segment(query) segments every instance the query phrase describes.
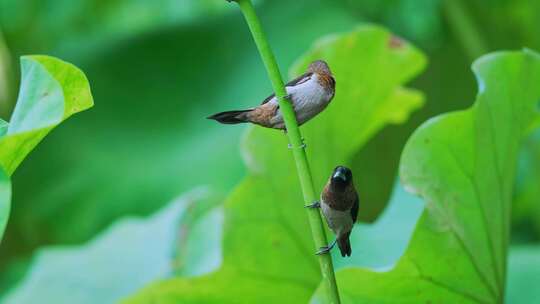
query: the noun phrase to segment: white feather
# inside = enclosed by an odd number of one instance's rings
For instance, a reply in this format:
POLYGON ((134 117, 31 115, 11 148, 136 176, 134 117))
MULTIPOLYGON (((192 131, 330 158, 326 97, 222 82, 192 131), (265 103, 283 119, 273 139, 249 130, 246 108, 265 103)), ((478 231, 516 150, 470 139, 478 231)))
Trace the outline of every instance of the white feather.
MULTIPOLYGON (((286 87, 287 93, 291 96, 298 123, 302 124, 312 118, 323 110, 328 104, 333 97, 333 93, 327 90, 318 83, 318 74, 313 74, 309 80, 294 86, 290 86, 286 87)), ((279 109, 276 115, 271 121, 271 122, 278 125, 283 124, 283 118, 280 110, 279 109)), ((268 102, 277 104, 277 100, 275 97, 268 102)))
POLYGON ((351 230, 354 224, 352 218, 350 210, 342 211, 333 209, 328 205, 321 200, 321 209, 323 214, 326 219, 327 223, 330 228, 338 237, 343 234, 351 230))

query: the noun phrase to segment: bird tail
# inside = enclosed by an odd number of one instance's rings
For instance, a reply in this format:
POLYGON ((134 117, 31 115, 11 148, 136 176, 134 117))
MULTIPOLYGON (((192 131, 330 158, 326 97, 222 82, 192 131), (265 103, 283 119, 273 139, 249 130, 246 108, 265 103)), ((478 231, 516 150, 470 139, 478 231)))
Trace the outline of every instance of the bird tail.
POLYGON ((209 119, 215 120, 217 121, 224 124, 235 124, 244 123, 248 122, 247 113, 253 110, 249 109, 247 110, 240 110, 228 111, 217 113, 206 118, 209 119))
POLYGON ((349 256, 350 256, 352 251, 349 238, 350 232, 348 232, 338 237, 337 242, 339 248, 341 253, 342 257, 349 256))

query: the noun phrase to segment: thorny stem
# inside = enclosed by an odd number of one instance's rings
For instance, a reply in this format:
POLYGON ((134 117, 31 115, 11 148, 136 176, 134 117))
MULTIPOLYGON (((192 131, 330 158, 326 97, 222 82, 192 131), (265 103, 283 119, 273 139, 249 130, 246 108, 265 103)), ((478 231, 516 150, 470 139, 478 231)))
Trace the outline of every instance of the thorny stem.
MULTIPOLYGON (((238 3, 249 27, 265 66, 279 104, 280 110, 283 116, 289 141, 291 145, 304 198, 305 205, 313 203, 317 198, 315 192, 311 173, 304 148, 300 131, 296 119, 293 108, 289 100, 285 99, 287 93, 277 64, 274 56, 256 13, 251 0, 232 0, 238 3)), ((340 300, 333 267, 331 255, 329 254, 318 255, 325 292, 329 303, 335 304, 339 304, 340 300)), ((313 237, 316 246, 316 250, 327 245, 327 241, 322 219, 318 210, 311 208, 306 208, 313 237)))

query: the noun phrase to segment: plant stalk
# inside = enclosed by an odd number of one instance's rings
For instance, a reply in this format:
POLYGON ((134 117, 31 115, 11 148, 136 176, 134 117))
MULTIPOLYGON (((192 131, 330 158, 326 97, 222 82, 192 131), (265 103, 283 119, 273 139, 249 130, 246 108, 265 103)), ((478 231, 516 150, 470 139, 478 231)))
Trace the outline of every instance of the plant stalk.
MULTIPOLYGON (((250 0, 233 0, 238 3, 248 25, 265 66, 279 104, 280 110, 283 116, 289 141, 291 145, 303 194, 305 205, 310 204, 317 200, 315 192, 311 173, 303 145, 302 138, 291 103, 286 98, 287 93, 276 61, 260 22, 253 6, 250 0)), ((339 304, 340 300, 335 277, 331 254, 324 254, 318 256, 323 281, 328 303, 339 304)), ((320 213, 317 209, 306 208, 316 249, 318 249, 327 245, 327 239, 320 213)))
POLYGON ((488 53, 489 49, 483 37, 476 26, 472 18, 464 6, 461 0, 443 0, 443 9, 449 25, 457 39, 461 44, 470 60, 473 61, 482 55, 488 53))

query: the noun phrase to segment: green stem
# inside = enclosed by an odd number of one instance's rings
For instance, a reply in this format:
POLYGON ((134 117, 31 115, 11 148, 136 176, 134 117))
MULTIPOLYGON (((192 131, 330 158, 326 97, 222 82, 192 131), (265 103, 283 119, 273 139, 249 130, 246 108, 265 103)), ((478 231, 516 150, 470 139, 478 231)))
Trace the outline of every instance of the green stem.
MULTIPOLYGON (((262 29, 261 25, 254 8, 250 0, 235 0, 239 5, 249 27, 263 61, 266 68, 279 104, 280 110, 283 116, 289 140, 291 145, 304 198, 305 204, 310 204, 317 200, 310 170, 305 151, 302 145, 302 139, 291 102, 285 99, 287 93, 276 61, 267 39, 262 29)), ((334 272, 331 255, 329 254, 324 254, 318 256, 320 266, 328 303, 336 304, 340 303, 339 295, 334 272)), ((327 245, 327 241, 323 223, 319 211, 316 209, 306 208, 316 249, 327 245)))
POLYGON ((488 48, 482 36, 476 27, 471 17, 467 12, 461 0, 443 0, 443 9, 448 23, 455 35, 462 45, 470 60, 472 61, 488 52, 488 48))
POLYGON ((8 114, 10 110, 11 106, 11 76, 10 78, 11 73, 10 64, 9 51, 5 42, 2 32, 0 27, 0 118, 4 117, 8 118, 8 114))

